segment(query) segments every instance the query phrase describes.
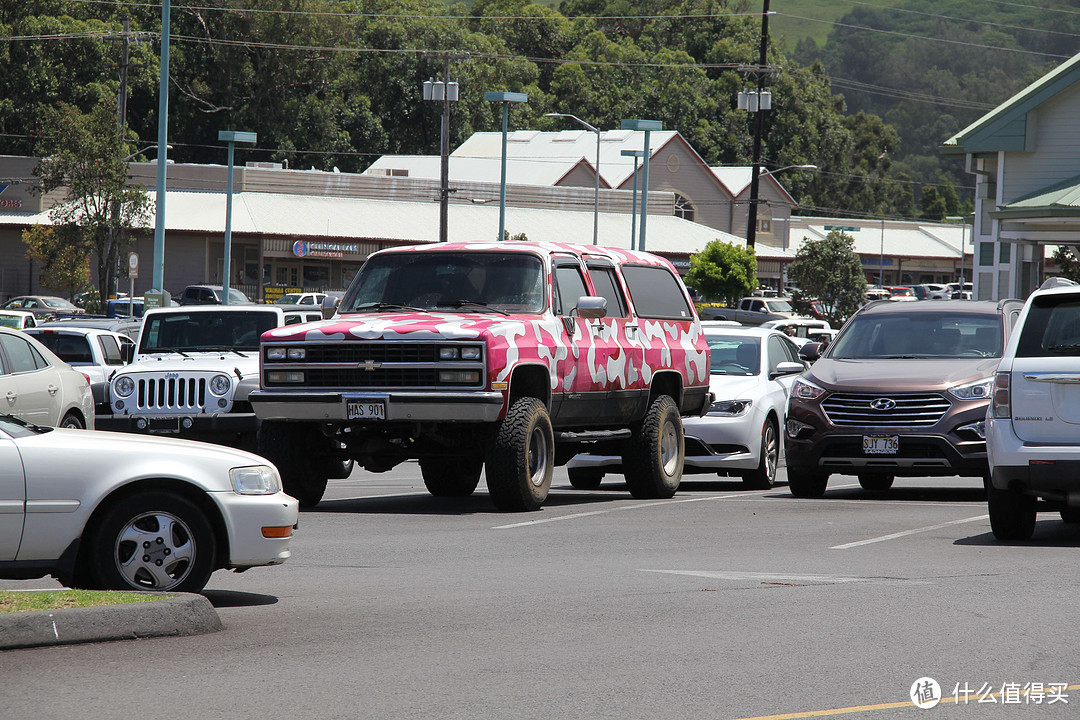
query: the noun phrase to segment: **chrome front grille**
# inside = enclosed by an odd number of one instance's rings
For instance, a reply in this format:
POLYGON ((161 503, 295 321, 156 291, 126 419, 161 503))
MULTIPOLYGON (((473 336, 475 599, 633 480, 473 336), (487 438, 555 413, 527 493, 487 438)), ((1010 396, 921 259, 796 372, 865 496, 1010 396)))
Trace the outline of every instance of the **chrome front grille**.
POLYGON ((134 413, 193 413, 205 411, 207 391, 207 379, 200 377, 166 377, 142 377, 136 381, 136 390, 137 406, 127 410, 134 413))
POLYGON ((845 427, 928 427, 937 423, 951 407, 950 402, 943 395, 936 393, 908 394, 867 394, 839 393, 829 396, 822 404, 822 409, 833 425, 845 427))

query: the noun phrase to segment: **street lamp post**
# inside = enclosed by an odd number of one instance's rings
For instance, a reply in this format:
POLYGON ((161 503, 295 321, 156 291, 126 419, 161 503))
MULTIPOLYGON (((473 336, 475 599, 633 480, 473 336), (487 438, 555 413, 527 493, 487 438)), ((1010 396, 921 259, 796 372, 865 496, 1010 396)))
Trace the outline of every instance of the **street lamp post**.
POLYGON ((659 131, 663 129, 662 121, 637 119, 622 119, 621 124, 621 130, 644 131, 644 141, 642 153, 643 161, 641 192, 641 219, 639 231, 638 250, 645 251, 648 190, 649 185, 650 135, 651 131, 659 131))
POLYGON ((960 221, 962 225, 960 252, 960 299, 964 299, 964 294, 966 282, 965 266, 966 244, 966 216, 946 216, 944 220, 953 221, 960 221))
POLYGON ((503 241, 505 233, 505 206, 506 184, 507 140, 509 104, 513 102, 527 102, 528 98, 527 93, 509 92, 485 92, 484 97, 486 101, 503 103, 502 112, 502 147, 500 193, 500 208, 498 241, 503 241))
POLYGON ((636 235, 637 206, 638 160, 644 156, 645 152, 641 150, 621 150, 621 156, 634 157, 634 170, 632 178, 632 227, 630 248, 634 247, 636 235))
POLYGON ((544 117, 557 118, 569 118, 574 120, 591 132, 596 133, 596 162, 595 169, 594 210, 593 244, 598 245, 598 205, 600 174, 601 131, 597 128, 581 119, 571 114, 563 113, 546 113, 544 117))
MULTIPOLYGON (((168 104, 169 53, 171 17, 171 7, 170 0, 163 0, 162 5, 161 40, 159 71, 158 145, 159 154, 156 178, 154 255, 152 278, 152 289, 154 293, 159 293, 158 302, 163 305, 165 296, 163 276, 164 261, 166 192, 168 104), (160 152, 160 148, 166 148, 166 152, 160 152)), ((153 302, 152 298, 147 302, 153 302)))
POLYGON ((228 162, 226 195, 227 197, 224 244, 222 305, 229 305, 229 299, 231 264, 231 231, 233 186, 234 146, 236 142, 255 143, 257 139, 257 134, 253 132, 219 131, 218 140, 228 142, 228 162))

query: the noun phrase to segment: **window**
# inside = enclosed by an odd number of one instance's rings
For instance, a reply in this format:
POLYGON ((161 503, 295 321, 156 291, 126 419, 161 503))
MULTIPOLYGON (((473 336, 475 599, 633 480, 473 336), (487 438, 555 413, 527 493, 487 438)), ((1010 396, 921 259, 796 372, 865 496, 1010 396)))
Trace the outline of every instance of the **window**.
POLYGON ((604 267, 590 267, 589 271, 592 279, 596 294, 607 299, 607 317, 628 317, 627 305, 617 278, 614 268, 604 267))
POLYGON ((10 365, 10 372, 15 373, 32 371, 46 367, 48 364, 26 339, 6 334, 0 334, 0 344, 6 352, 10 365))
POLYGON ((993 242, 979 242, 979 266, 990 266, 994 264, 993 249, 993 242))
POLYGON ((106 365, 123 365, 119 344, 116 339, 112 336, 103 335, 98 338, 99 344, 105 358, 106 365))
POLYGON ((1003 263, 1007 263, 1010 261, 1011 249, 1011 243, 1001 242, 999 248, 999 262, 1003 263))
POLYGON ((675 198, 674 212, 675 216, 690 221, 694 221, 695 215, 695 210, 693 205, 689 199, 680 194, 676 193, 675 198))
POLYGON ((622 267, 622 273, 629 289, 631 298, 639 316, 647 318, 690 320, 694 317, 684 295, 680 281, 666 267, 627 265, 622 267))
POLYGON ((567 315, 575 308, 580 297, 589 295, 580 268, 576 265, 564 265, 555 267, 555 315, 567 315))

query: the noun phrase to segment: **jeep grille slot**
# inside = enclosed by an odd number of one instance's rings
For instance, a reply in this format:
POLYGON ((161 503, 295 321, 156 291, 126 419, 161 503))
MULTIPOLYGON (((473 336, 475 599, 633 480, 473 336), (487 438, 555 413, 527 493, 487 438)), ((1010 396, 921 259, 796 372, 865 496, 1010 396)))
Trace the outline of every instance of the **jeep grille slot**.
POLYGON ((138 380, 138 405, 132 412, 149 411, 171 411, 182 412, 201 411, 204 405, 203 400, 206 393, 206 378, 165 377, 163 378, 146 378, 138 380))
POLYGON ((853 394, 840 393, 829 396, 822 404, 822 409, 830 421, 838 426, 883 427, 928 427, 937 423, 951 407, 950 403, 943 395, 935 393, 913 394, 853 394), (891 401, 892 406, 887 402, 876 402, 882 400, 891 401), (875 404, 882 409, 875 409, 875 404))

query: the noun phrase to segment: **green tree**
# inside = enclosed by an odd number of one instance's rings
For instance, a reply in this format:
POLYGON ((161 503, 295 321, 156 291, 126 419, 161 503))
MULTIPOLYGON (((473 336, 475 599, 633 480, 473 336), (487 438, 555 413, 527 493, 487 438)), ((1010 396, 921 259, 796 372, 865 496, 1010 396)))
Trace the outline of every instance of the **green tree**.
POLYGON ((76 233, 71 233, 68 226, 54 227, 43 225, 35 225, 22 233, 22 238, 27 247, 27 257, 40 265, 39 283, 44 287, 59 292, 67 292, 70 297, 90 287, 91 281, 89 258, 92 249, 86 244, 85 239, 76 233))
POLYGON ((707 244, 701 252, 690 257, 690 268, 685 277, 686 284, 696 290, 702 297, 722 299, 731 306, 740 298, 749 294, 758 284, 756 274, 757 260, 753 248, 744 248, 719 240, 714 240, 707 244))
POLYGON ((824 307, 824 313, 831 322, 839 324, 858 309, 865 301, 867 287, 859 256, 854 249, 854 238, 839 231, 832 231, 822 240, 805 240, 798 250, 796 258, 788 267, 788 277, 805 294, 821 301, 824 307))
POLYGON ((1074 281, 1080 282, 1080 257, 1076 246, 1057 246, 1052 258, 1053 263, 1058 267, 1061 276, 1074 281))
MULTIPOLYGON (((71 253, 96 256, 96 272, 100 297, 107 298, 116 281, 120 250, 130 245, 132 229, 146 225, 149 218, 149 197, 141 186, 128 184, 128 165, 122 158, 130 153, 130 146, 122 140, 116 127, 115 106, 107 101, 97 105, 89 115, 67 104, 47 110, 43 124, 46 131, 36 147, 42 159, 35 169, 43 194, 66 187, 67 197, 49 211, 56 242, 69 247, 71 253)), ((69 255, 60 252, 66 264, 72 262, 69 255)))

